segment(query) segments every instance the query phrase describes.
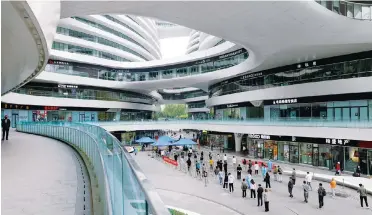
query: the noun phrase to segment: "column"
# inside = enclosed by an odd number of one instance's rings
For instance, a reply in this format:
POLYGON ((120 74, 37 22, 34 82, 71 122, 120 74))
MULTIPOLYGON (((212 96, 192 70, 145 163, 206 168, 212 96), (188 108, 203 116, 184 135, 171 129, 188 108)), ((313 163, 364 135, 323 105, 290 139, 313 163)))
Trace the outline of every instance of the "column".
POLYGON ((227 149, 228 147, 228 136, 226 135, 224 135, 224 149, 227 149))
POLYGON ((241 145, 243 134, 239 133, 234 133, 235 141, 235 150, 236 152, 240 152, 241 150, 241 145))

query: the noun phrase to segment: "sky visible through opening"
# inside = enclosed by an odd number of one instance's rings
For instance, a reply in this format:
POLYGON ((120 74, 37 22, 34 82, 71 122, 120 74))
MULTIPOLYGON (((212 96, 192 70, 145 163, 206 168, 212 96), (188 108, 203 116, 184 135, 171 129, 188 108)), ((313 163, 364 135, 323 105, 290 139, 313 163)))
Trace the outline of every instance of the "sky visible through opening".
POLYGON ((185 37, 176 37, 172 38, 160 39, 160 47, 162 55, 162 59, 164 59, 176 57, 180 56, 185 55, 187 48, 189 37, 187 36, 185 37))

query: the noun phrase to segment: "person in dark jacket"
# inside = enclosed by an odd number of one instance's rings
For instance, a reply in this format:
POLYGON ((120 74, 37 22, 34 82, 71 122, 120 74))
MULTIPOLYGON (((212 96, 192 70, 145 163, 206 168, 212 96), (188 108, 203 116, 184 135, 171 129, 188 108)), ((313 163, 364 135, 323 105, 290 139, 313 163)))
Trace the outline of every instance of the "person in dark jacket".
POLYGON ((319 209, 323 207, 324 207, 324 196, 326 196, 326 192, 324 188, 322 187, 322 183, 319 183, 318 194, 319 205, 319 209))
POLYGON ((289 197, 293 198, 293 193, 292 195, 293 187, 293 182, 292 177, 289 178, 288 187, 288 191, 290 195, 289 197))
POLYGON ((2 118, 1 127, 2 125, 2 140, 4 140, 4 135, 6 138, 6 140, 8 140, 10 125, 11 124, 9 119, 8 118, 6 114, 3 120, 2 118))
POLYGON ((252 169, 250 167, 248 170, 248 174, 252 175, 252 169))
POLYGON ((256 206, 262 206, 263 204, 263 193, 264 191, 262 187, 261 188, 261 184, 258 184, 257 195, 258 205, 256 206))
POLYGON ((268 172, 267 172, 265 177, 264 180, 266 183, 266 188, 271 188, 270 180, 270 176, 268 172))
POLYGON ((224 188, 228 189, 228 175, 225 171, 224 181, 223 188, 224 188))
POLYGON ((227 163, 228 162, 224 161, 223 167, 226 174, 227 174, 227 163))
POLYGON ((241 168, 240 163, 237 168, 237 180, 240 180, 241 178, 242 166, 241 168))
POLYGON ((368 206, 367 197, 367 191, 362 184, 359 184, 359 187, 357 192, 359 193, 360 197, 360 202, 362 209, 363 207, 363 199, 365 203, 367 208, 370 206, 368 206))

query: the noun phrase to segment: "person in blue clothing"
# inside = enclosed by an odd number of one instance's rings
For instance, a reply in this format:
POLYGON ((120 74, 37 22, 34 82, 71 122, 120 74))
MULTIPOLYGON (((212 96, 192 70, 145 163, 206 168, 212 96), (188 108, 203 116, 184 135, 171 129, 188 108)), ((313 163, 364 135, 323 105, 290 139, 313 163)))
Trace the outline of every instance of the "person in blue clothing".
POLYGON ((251 185, 252 174, 251 176, 251 174, 248 174, 245 179, 246 182, 248 186, 248 189, 251 185))
POLYGON ((200 173, 200 165, 199 161, 196 161, 196 177, 201 176, 200 173))
POLYGON ((265 178, 267 170, 265 164, 262 164, 262 177, 265 178))
POLYGON ((271 159, 269 159, 268 164, 268 172, 271 172, 272 170, 272 163, 271 159))

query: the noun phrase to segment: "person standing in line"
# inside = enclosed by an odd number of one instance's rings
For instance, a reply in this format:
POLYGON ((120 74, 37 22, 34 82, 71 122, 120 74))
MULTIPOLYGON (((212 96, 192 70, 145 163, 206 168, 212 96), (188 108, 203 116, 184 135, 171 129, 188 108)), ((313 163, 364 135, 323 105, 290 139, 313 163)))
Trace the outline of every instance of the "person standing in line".
POLYGON ((333 177, 330 183, 330 185, 332 193, 332 197, 336 197, 335 196, 336 182, 334 178, 333 177))
POLYGON ((217 160, 220 160, 220 154, 217 154, 217 160))
POLYGON ((247 160, 244 158, 242 162, 242 163, 244 167, 244 171, 248 170, 247 169, 247 160))
POLYGON ((194 177, 201 177, 200 170, 200 164, 197 160, 196 162, 196 166, 195 164, 196 170, 196 176, 194 177))
POLYGON ((207 186, 208 180, 208 175, 207 168, 204 163, 202 169, 202 175, 203 173, 202 177, 203 176, 205 184, 205 188, 207 186))
POLYGON ((248 174, 252 175, 252 169, 250 168, 248 168, 248 174))
POLYGON ((220 168, 219 171, 218 176, 219 180, 219 184, 222 185, 223 185, 224 174, 222 170, 220 168))
POLYGON ((312 192, 311 180, 312 182, 312 176, 308 171, 307 174, 305 177, 306 182, 309 187, 311 190, 312 192))
POLYGON ((186 160, 187 164, 187 170, 190 174, 191 176, 191 170, 190 169, 191 165, 191 161, 189 157, 187 161, 186 160))
POLYGON ((274 177, 274 181, 278 181, 278 167, 274 167, 273 173, 274 177))
POLYGON ((227 161, 224 161, 223 167, 226 174, 227 174, 227 161))
POLYGON ((232 159, 233 169, 236 169, 236 165, 237 161, 235 157, 234 155, 232 159))
POLYGON ((246 191, 248 188, 248 186, 246 182, 245 183, 245 179, 244 178, 241 185, 242 193, 242 197, 245 198, 246 198, 246 191))
POLYGON ((268 165, 268 172, 271 172, 272 170, 272 166, 273 168, 272 163, 271 158, 270 160, 269 158, 268 165))
POLYGON ((255 171, 255 175, 257 175, 258 174, 259 166, 256 160, 254 166, 255 171))
POLYGON ((250 182, 251 197, 252 198, 256 198, 256 185, 254 180, 252 178, 250 182))
POLYGON ((241 168, 240 163, 237 168, 237 180, 240 180, 241 178, 242 166, 241 168))
POLYGON ((224 183, 223 187, 224 189, 228 189, 228 176, 226 172, 225 171, 224 178, 224 183))
POLYGON ((307 203, 308 203, 309 191, 310 187, 309 189, 309 186, 306 181, 303 181, 303 185, 304 195, 304 202, 307 203))
POLYGON ((262 206, 263 204, 263 191, 264 191, 262 187, 261 188, 261 184, 258 184, 257 194, 257 198, 258 204, 257 206, 262 206))
POLYGON ((210 151, 209 153, 209 159, 211 160, 212 159, 212 155, 210 151))
POLYGON ((9 120, 7 115, 5 115, 1 122, 2 132, 2 139, 3 141, 5 136, 6 140, 8 140, 10 126, 11 124, 10 120, 9 120))
POLYGON ((293 187, 293 182, 292 177, 289 178, 288 187, 288 191, 290 195, 288 196, 292 198, 293 198, 293 193, 292 195, 293 187))
POLYGON ((269 192, 267 191, 270 191, 266 188, 263 195, 264 199, 265 208, 265 212, 268 212, 269 210, 269 192))
POLYGON ((320 210, 324 205, 324 196, 326 196, 326 192, 324 188, 322 187, 322 183, 319 183, 319 187, 317 191, 318 192, 319 208, 320 210))
POLYGON ((210 156, 209 165, 210 163, 210 169, 212 173, 213 170, 214 162, 212 158, 210 156))
POLYGON ((229 173, 228 177, 229 191, 230 193, 234 192, 234 185, 233 187, 234 179, 235 179, 233 175, 230 173, 229 173))
POLYGON ((223 160, 227 162, 227 155, 225 154, 223 159, 225 159, 223 160))
POLYGON ((267 170, 266 166, 264 166, 266 165, 262 163, 261 174, 262 174, 262 178, 265 178, 267 170))
POLYGON ((278 166, 278 181, 281 182, 283 181, 282 176, 283 172, 280 166, 278 166))
POLYGON ((292 175, 291 174, 293 182, 293 186, 295 186, 296 180, 296 172, 295 168, 293 168, 292 175))
POLYGON ((246 182, 248 186, 248 188, 250 188, 252 176, 249 174, 248 174, 245 179, 246 182))
POLYGON ((359 187, 357 193, 359 193, 360 197, 360 202, 362 209, 363 207, 363 199, 365 203, 367 208, 369 208, 367 200, 367 191, 362 184, 359 184, 359 187))
POLYGON ((267 172, 265 177, 264 180, 266 184, 266 188, 271 188, 270 177, 269 173, 267 172))
POLYGON ((341 175, 341 167, 340 162, 337 162, 335 166, 336 171, 335 174, 336 175, 341 175))
POLYGON ((251 169, 252 167, 252 161, 250 159, 248 162, 248 168, 251 169))

